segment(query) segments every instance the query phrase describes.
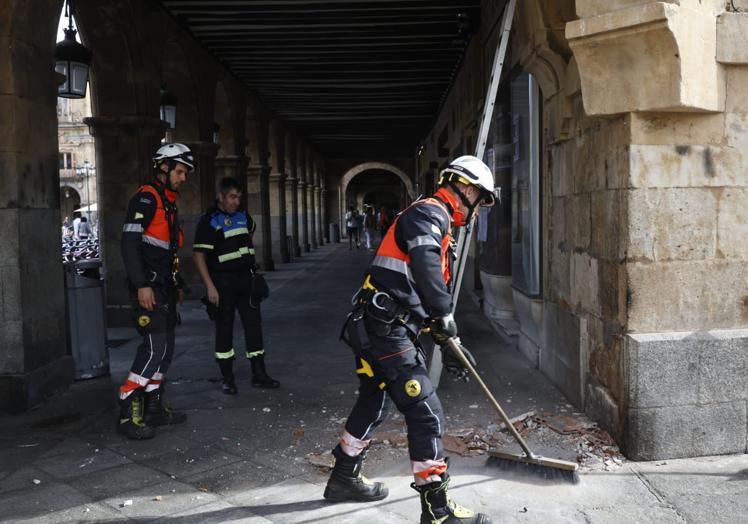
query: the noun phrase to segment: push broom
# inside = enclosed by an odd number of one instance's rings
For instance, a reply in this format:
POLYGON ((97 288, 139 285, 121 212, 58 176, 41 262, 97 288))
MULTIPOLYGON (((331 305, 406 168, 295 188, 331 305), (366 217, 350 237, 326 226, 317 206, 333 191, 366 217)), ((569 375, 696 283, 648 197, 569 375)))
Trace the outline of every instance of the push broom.
MULTIPOLYGON (((544 478, 564 480, 576 484, 579 480, 578 463, 539 456, 532 452, 496 399, 462 351, 459 339, 451 338, 447 342, 452 351, 477 382, 493 407, 497 412, 514 438, 523 450, 524 454, 517 454, 494 450, 488 452, 497 467, 507 470, 525 470, 544 478)), ((493 66, 480 127, 475 156, 481 159, 484 155, 497 92, 507 48, 516 4, 516 0, 509 0, 505 8, 501 24, 501 35, 494 59, 493 66)), ((457 248, 457 264, 455 274, 455 280, 452 291, 454 308, 456 306, 468 253, 468 248, 472 233, 474 218, 460 233, 457 248)))
POLYGON ((483 391, 489 401, 501 418, 505 425, 524 452, 524 454, 512 453, 495 450, 488 450, 489 456, 493 458, 493 464, 501 469, 527 471, 547 479, 568 481, 574 484, 579 483, 578 463, 540 456, 533 453, 529 447, 494 396, 465 355, 457 338, 450 338, 447 342, 451 350, 473 377, 483 391))

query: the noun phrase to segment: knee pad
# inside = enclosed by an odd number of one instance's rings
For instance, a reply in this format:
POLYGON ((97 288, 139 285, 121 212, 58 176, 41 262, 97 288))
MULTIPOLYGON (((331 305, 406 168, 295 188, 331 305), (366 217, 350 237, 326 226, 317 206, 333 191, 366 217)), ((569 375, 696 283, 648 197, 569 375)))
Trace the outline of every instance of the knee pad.
POLYGON ((422 366, 409 366, 400 369, 395 379, 389 384, 388 391, 392 399, 401 411, 407 409, 411 406, 421 403, 430 396, 434 394, 434 389, 428 376, 428 371, 422 366))

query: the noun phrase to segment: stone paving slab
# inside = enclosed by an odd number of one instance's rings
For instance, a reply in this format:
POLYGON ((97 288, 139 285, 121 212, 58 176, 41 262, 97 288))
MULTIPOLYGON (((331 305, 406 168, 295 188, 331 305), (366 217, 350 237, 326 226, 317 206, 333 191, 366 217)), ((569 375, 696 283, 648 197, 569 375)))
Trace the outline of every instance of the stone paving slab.
POLYGON ((270 524, 271 521, 256 515, 244 508, 235 506, 223 501, 218 501, 177 513, 171 516, 169 520, 184 524, 220 523, 229 522, 233 524, 270 524))
POLYGON ((81 507, 93 501, 73 488, 65 484, 56 482, 43 482, 38 485, 30 484, 26 487, 5 493, 0 496, 0 504, 2 518, 10 521, 27 519, 42 518, 55 513, 81 507))
POLYGON ((85 475, 75 480, 75 489, 97 501, 119 497, 124 492, 135 491, 159 484, 171 479, 167 474, 139 464, 132 463, 85 475))
POLYGON ((102 503, 118 511, 122 516, 143 521, 163 520, 172 515, 219 500, 216 495, 201 491, 191 485, 181 482, 171 480, 161 483, 133 490, 124 489, 117 495, 103 499, 102 503), (132 505, 125 505, 128 501, 132 501, 132 505))

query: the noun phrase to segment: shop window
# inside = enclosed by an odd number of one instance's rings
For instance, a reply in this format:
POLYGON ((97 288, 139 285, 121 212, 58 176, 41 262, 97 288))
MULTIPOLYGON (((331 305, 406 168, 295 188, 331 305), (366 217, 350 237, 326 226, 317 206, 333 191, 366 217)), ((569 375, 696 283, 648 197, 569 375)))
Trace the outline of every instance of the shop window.
POLYGON ((541 234, 540 177, 540 92, 536 81, 529 73, 522 73, 511 81, 510 91, 511 109, 512 176, 511 189, 512 243, 512 283, 515 288, 530 296, 540 296, 540 238, 541 234))

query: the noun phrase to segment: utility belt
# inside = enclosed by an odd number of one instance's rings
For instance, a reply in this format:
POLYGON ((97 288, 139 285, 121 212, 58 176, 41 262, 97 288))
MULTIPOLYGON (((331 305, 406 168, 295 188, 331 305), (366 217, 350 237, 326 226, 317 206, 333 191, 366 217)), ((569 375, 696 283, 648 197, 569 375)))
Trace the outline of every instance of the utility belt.
POLYGON ((363 318, 363 316, 369 317, 376 321, 388 324, 396 323, 405 326, 409 331, 416 332, 417 328, 411 321, 411 314, 409 309, 403 307, 387 293, 376 288, 371 282, 371 276, 367 275, 363 285, 354 296, 352 300, 354 317, 363 318))
MULTIPOLYGON (((409 337, 420 352, 420 345, 417 339, 419 328, 419 323, 411 318, 410 310, 402 306, 386 292, 378 290, 371 282, 371 277, 367 276, 361 289, 353 296, 352 303, 354 307, 348 316, 341 331, 340 339, 351 347, 355 355, 367 362, 373 367, 379 369, 379 361, 380 355, 373 354, 370 333, 379 337, 387 336, 395 325, 404 327, 409 337)), ((380 371, 390 380, 394 380, 397 370, 390 369, 380 371)))

